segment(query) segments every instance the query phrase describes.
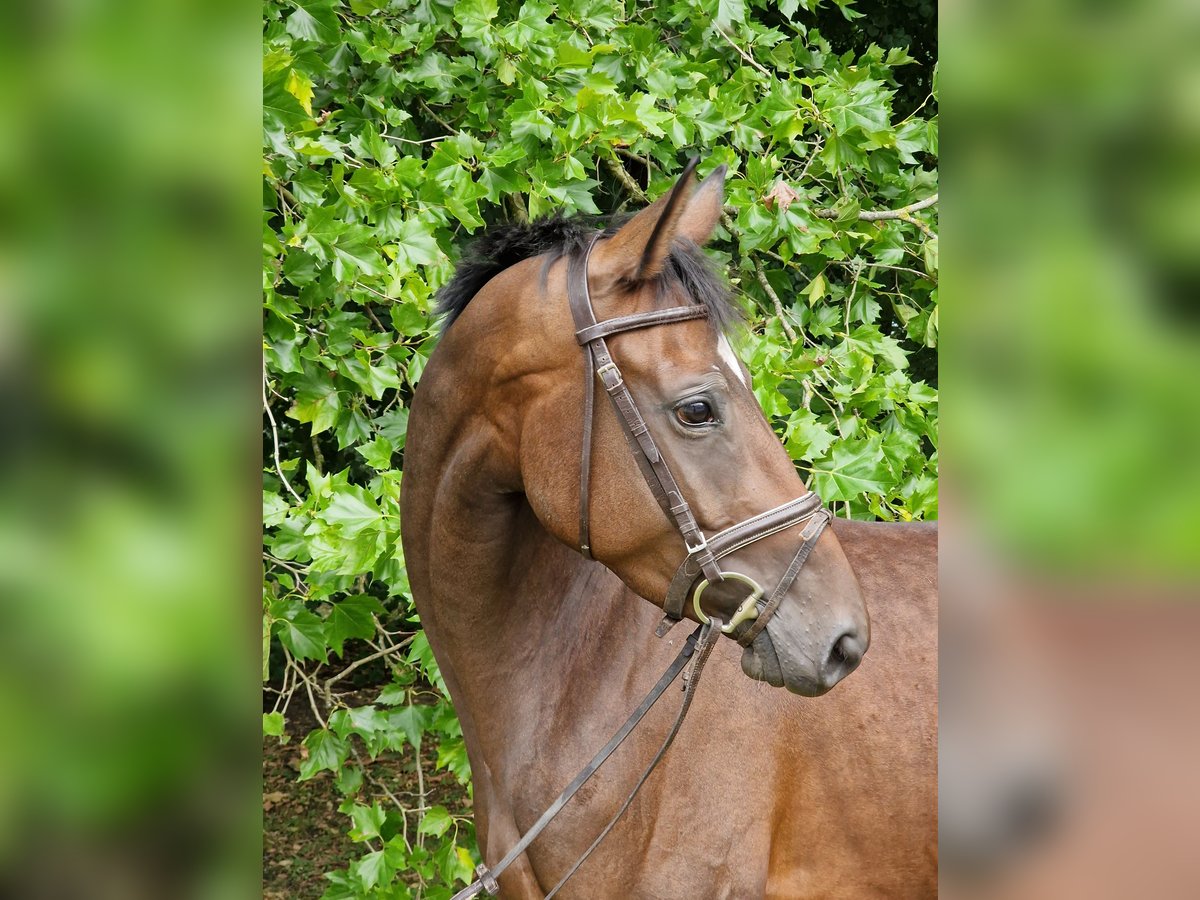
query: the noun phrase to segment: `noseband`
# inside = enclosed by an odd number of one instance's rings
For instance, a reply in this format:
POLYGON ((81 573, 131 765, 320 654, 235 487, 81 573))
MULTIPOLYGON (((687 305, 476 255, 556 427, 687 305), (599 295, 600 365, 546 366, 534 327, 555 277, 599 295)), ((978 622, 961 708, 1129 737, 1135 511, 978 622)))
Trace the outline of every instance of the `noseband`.
POLYGON ((689 592, 696 619, 702 623, 710 621, 700 605, 706 587, 728 579, 742 583, 751 591, 721 630, 732 636, 744 622, 754 622, 736 637, 746 647, 763 631, 799 572, 832 516, 816 493, 809 491, 797 498, 745 520, 708 538, 702 531, 666 461, 659 450, 634 399, 610 353, 605 338, 619 333, 708 317, 707 307, 697 304, 633 314, 597 322, 588 289, 587 269, 591 253, 601 236, 594 236, 582 255, 572 256, 568 262, 567 294, 576 329, 575 338, 584 351, 585 391, 581 464, 579 541, 581 553, 590 560, 590 480, 595 381, 600 381, 613 404, 619 422, 652 494, 682 537, 686 554, 670 583, 663 606, 665 615, 656 632, 661 637, 684 616, 689 592), (740 572, 723 570, 719 561, 738 550, 806 520, 808 524, 801 533, 801 546, 770 596, 752 577, 740 572))

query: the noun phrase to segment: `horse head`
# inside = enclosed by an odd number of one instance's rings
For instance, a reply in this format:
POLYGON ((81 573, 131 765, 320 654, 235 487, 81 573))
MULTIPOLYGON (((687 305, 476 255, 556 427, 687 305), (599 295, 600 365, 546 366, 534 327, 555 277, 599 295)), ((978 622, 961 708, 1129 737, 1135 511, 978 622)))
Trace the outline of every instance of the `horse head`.
POLYGON ((808 492, 757 403, 747 369, 734 354, 728 335, 741 321, 724 284, 700 249, 717 227, 724 204, 724 165, 696 185, 694 159, 671 192, 621 225, 578 239, 540 262, 515 265, 492 282, 490 293, 508 308, 515 326, 493 376, 520 394, 513 425, 520 487, 541 524, 560 540, 603 563, 640 596, 669 609, 682 573, 688 601, 680 612, 692 618, 754 616, 775 587, 778 594, 761 623, 737 622, 726 633, 746 638, 741 667, 751 677, 805 696, 820 696, 857 667, 869 644, 869 619, 860 587, 816 496, 808 492), (728 538, 720 565, 709 567, 701 552, 705 535, 728 534, 766 520, 747 543, 728 538), (568 315, 572 278, 599 326, 589 331, 568 315), (589 338, 623 316, 635 324, 603 334, 604 355, 589 338), (656 476, 656 453, 675 486, 656 476), (625 389, 637 416, 629 417, 620 400, 625 389))

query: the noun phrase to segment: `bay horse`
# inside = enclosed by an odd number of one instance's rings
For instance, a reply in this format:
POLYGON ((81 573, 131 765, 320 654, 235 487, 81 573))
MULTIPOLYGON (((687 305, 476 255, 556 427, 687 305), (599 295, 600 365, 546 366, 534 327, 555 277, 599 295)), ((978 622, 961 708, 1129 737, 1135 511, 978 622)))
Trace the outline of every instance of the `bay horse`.
MULTIPOLYGON (((583 289, 600 322, 686 306, 702 307, 660 325, 610 334, 608 344, 649 439, 670 469, 698 530, 710 535, 806 496, 802 481, 763 414, 726 336, 738 320, 726 288, 699 248, 711 238, 724 205, 724 166, 696 185, 693 162, 671 192, 618 226, 601 231, 582 221, 560 218, 500 227, 486 233, 439 296, 446 329, 412 400, 402 497, 403 544, 414 601, 461 721, 473 775, 475 823, 483 861, 494 867, 635 706, 684 641, 683 627, 654 635, 678 572, 700 548, 670 516, 615 405, 591 402, 590 378, 611 393, 613 376, 582 351, 567 282, 583 263, 583 289)), ((718 639, 677 741, 615 828, 557 896, 583 898, 933 898, 937 891, 936 708, 936 527, 837 520, 814 541, 808 560, 747 647, 718 639), (831 695, 814 701, 857 668, 871 644, 865 663, 831 695)), ((498 881, 504 898, 543 898, 584 852, 623 800, 674 719, 678 690, 669 693, 498 881)), ((800 520, 737 549, 729 557, 748 582, 774 584, 796 557, 809 524, 800 520)), ((703 602, 723 622, 746 587, 720 575, 703 602)), ((698 594, 682 615, 707 619, 698 594)))

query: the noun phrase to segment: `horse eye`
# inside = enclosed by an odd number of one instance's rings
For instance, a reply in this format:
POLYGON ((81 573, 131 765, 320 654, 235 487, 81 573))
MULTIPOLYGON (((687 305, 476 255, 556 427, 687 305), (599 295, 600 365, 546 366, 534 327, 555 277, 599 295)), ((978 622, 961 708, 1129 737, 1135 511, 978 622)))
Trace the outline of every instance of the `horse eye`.
POLYGON ((683 403, 675 408, 676 416, 681 423, 688 426, 699 426, 712 423, 716 421, 712 408, 708 402, 703 400, 691 400, 683 403))

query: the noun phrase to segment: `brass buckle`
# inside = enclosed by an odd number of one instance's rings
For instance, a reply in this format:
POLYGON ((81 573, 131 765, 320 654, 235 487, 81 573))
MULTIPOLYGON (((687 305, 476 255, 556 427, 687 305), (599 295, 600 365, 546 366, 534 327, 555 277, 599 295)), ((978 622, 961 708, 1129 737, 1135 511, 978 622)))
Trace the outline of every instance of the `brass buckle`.
MULTIPOLYGON (((757 602, 763 597, 764 590, 758 583, 748 576, 738 572, 725 572, 723 578, 739 581, 751 587, 752 591, 740 605, 727 624, 721 627, 721 632, 729 636, 741 623, 758 618, 757 602)), ((698 619, 703 624, 708 624, 710 619, 701 609, 700 601, 702 593, 710 583, 706 577, 697 586, 693 595, 693 606, 698 619)))
POLYGON ((600 366, 596 369, 596 376, 600 379, 606 390, 614 390, 622 384, 623 380, 619 369, 615 363, 610 361, 600 366), (604 373, 611 369, 616 375, 616 381, 610 389, 604 378, 604 373))

